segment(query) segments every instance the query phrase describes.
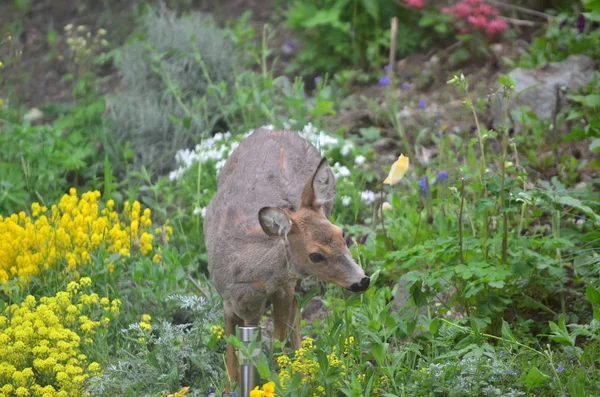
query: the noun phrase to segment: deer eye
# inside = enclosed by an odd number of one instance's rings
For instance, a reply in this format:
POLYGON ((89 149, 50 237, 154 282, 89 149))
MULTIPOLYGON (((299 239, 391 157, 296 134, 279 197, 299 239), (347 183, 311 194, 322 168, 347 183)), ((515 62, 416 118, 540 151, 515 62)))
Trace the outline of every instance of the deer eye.
POLYGON ((309 259, 314 263, 325 262, 326 260, 326 258, 322 255, 318 253, 312 253, 309 255, 309 259))

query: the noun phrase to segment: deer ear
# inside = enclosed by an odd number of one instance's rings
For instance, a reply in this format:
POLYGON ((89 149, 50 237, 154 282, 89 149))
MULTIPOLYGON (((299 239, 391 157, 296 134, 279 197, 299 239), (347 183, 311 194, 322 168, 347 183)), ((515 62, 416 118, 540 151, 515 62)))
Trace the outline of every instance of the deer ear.
POLYGON ((274 237, 282 237, 287 235, 292 228, 293 222, 286 212, 281 209, 272 207, 262 207, 259 212, 259 222, 264 232, 268 235, 274 237))
POLYGON ((302 194, 301 205, 303 207, 310 207, 320 212, 324 215, 329 214, 333 206, 333 202, 335 198, 336 191, 335 178, 327 163, 327 159, 323 158, 314 173, 305 186, 302 194))

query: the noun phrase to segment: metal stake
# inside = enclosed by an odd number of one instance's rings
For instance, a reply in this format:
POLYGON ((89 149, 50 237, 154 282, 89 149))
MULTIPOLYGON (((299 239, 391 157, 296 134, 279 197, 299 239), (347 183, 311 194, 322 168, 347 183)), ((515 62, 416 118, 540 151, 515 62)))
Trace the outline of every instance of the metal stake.
POLYGON ((247 350, 254 340, 254 349, 251 354, 251 358, 246 357, 240 350, 239 353, 240 371, 241 381, 241 397, 249 397, 251 391, 258 385, 260 381, 258 372, 256 368, 252 363, 252 359, 256 360, 261 352, 261 328, 257 326, 239 326, 240 339, 247 350))

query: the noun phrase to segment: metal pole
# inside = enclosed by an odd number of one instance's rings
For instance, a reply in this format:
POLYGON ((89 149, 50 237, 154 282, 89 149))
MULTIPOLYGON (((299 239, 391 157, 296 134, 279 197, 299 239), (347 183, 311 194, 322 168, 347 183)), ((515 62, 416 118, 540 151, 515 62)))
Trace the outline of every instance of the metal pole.
MULTIPOLYGON (((258 385, 260 380, 258 372, 256 368, 252 363, 251 358, 247 358, 240 350, 239 355, 241 383, 241 397, 249 397, 251 391, 258 385)), ((247 350, 253 341, 255 340, 254 349, 251 353, 252 359, 256 360, 261 352, 261 328, 257 326, 239 326, 240 339, 247 350)))

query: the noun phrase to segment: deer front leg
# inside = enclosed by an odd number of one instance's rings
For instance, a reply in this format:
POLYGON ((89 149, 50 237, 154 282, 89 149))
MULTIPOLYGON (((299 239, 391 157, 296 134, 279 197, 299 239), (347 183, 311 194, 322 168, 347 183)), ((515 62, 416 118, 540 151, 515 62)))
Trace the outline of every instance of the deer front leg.
MULTIPOLYGON (((226 356, 227 366, 229 377, 235 384, 239 384, 239 364, 235 349, 233 345, 229 344, 228 343, 226 356)), ((242 324, 242 319, 235 314, 229 304, 225 303, 224 308, 225 334, 228 336, 235 335, 235 328, 242 324)), ((228 394, 232 391, 229 379, 225 384, 225 390, 228 394)))
POLYGON ((301 340, 299 330, 299 316, 296 299, 294 293, 294 288, 291 286, 277 292, 273 299, 274 331, 274 337, 281 341, 285 341, 288 327, 290 328, 291 334, 291 339, 292 347, 296 350, 300 348, 301 344, 301 340))

